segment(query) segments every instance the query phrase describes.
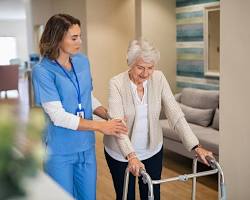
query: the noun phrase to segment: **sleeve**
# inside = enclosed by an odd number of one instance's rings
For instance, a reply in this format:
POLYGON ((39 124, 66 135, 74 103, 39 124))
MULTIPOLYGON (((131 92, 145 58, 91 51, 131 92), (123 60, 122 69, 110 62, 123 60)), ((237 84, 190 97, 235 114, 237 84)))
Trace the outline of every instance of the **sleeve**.
POLYGON ((54 79, 53 74, 46 70, 41 67, 35 67, 32 72, 32 79, 36 105, 41 106, 43 102, 44 103, 52 101, 61 101, 58 91, 56 87, 54 79))
POLYGON ((184 117, 181 117, 176 124, 175 129, 175 130, 179 136, 179 137, 187 150, 190 151, 191 151, 193 147, 199 144, 199 142, 197 138, 191 129, 186 120, 184 117))
POLYGON ((161 73, 161 78, 163 86, 162 91, 162 103, 164 107, 165 113, 168 119, 169 123, 171 127, 179 136, 179 137, 187 150, 191 151, 192 148, 199 143, 198 139, 197 138, 189 126, 179 105, 176 101, 174 96, 166 79, 162 72, 161 73))
POLYGON ((122 99, 119 91, 119 87, 115 82, 114 80, 110 80, 109 85, 109 97, 108 99, 109 111, 108 111, 111 118, 122 119, 124 118, 124 114, 123 107, 122 99))
POLYGON ((164 107, 165 114, 169 121, 170 126, 174 129, 177 122, 180 118, 184 116, 184 115, 180 107, 176 101, 168 83, 165 77, 162 72, 160 72, 161 76, 162 93, 161 94, 162 104, 164 107))
POLYGON ((48 115, 51 120, 55 126, 57 126, 74 130, 78 130, 77 129, 79 125, 80 118, 77 116, 73 114, 66 112, 63 107, 60 101, 50 101, 52 102, 42 103, 42 106, 44 110, 48 115))
MULTIPOLYGON (((111 80, 109 84, 109 98, 108 102, 109 106, 109 111, 108 111, 111 118, 118 119, 124 119, 125 115, 124 117, 123 105, 121 95, 119 91, 119 87, 114 80, 111 80)), ((128 136, 129 135, 122 135, 121 139, 116 137, 116 139, 117 143, 124 157, 126 157, 129 153, 134 152, 135 152, 131 142, 128 136)))

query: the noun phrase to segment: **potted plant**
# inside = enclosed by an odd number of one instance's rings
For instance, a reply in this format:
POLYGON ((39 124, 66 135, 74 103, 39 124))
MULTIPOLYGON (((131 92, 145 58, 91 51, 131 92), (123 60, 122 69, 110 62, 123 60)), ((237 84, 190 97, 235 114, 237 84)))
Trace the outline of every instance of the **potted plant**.
POLYGON ((30 114, 29 121, 26 123, 21 123, 17 116, 18 116, 18 112, 16 108, 12 106, 4 105, 0 105, 0 111, 1 115, 0 116, 0 199, 2 200, 19 197, 24 197, 26 194, 24 181, 25 179, 34 177, 37 173, 37 171, 41 165, 43 155, 42 151, 42 147, 40 138, 41 132, 43 125, 43 121, 42 114, 36 109, 31 111, 30 114))

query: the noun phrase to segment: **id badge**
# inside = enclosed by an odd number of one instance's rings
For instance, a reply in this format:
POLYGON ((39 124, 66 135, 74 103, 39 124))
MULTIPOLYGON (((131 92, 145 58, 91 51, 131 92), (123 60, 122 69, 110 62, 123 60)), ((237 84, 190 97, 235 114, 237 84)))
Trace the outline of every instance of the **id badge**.
POLYGON ((76 115, 79 117, 83 118, 84 120, 85 116, 85 113, 83 108, 81 108, 80 104, 78 108, 76 111, 76 115))

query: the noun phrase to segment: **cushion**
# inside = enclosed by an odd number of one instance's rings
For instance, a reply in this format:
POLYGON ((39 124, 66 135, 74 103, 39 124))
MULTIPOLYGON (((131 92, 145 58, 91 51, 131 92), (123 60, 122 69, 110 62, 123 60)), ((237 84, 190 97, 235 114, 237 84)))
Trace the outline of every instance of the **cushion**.
POLYGON ((178 134, 171 128, 169 123, 167 119, 163 120, 160 120, 160 122, 163 132, 163 136, 171 139, 175 141, 181 142, 181 139, 180 139, 178 134))
MULTIPOLYGON (((166 115, 165 114, 164 108, 163 105, 161 110, 159 119, 162 120, 163 119, 167 119, 166 115)), ((179 102, 180 102, 181 94, 182 93, 176 93, 174 96, 176 101, 179 102)))
POLYGON ((219 109, 217 108, 215 112, 212 124, 212 128, 217 129, 215 130, 219 130, 219 109))
POLYGON ((189 123, 190 127, 198 138, 199 141, 202 146, 207 149, 211 151, 217 155, 219 155, 219 131, 216 130, 210 127, 204 127, 189 123))
POLYGON ((203 109, 193 108, 180 103, 181 104, 179 104, 184 114, 187 121, 191 123, 192 123, 206 127, 210 124, 213 116, 213 109, 203 109))
POLYGON ((181 93, 176 93, 174 96, 176 101, 179 102, 180 102, 181 98, 181 93))
POLYGON ((218 107, 219 101, 219 91, 211 90, 204 90, 192 88, 184 88, 182 92, 181 99, 181 101, 180 102, 185 105, 190 106, 194 108, 207 109, 215 109, 218 107))
MULTIPOLYGON (((210 127, 204 127, 190 123, 189 124, 189 125, 193 132, 197 137, 200 143, 204 148, 208 149, 214 153, 214 154, 219 155, 219 138, 218 131, 210 127)), ((162 127, 163 131, 164 138, 178 142, 181 142, 181 140, 176 132, 170 128, 170 126, 168 122, 168 120, 161 120, 160 123, 162 127)))

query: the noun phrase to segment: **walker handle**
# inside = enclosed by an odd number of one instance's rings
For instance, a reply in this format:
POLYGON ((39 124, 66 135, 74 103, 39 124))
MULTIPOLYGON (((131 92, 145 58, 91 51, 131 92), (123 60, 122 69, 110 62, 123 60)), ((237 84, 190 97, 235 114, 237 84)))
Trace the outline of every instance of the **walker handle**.
POLYGON ((216 166, 216 162, 217 162, 214 158, 210 156, 206 156, 205 158, 209 164, 213 169, 218 168, 216 166))

